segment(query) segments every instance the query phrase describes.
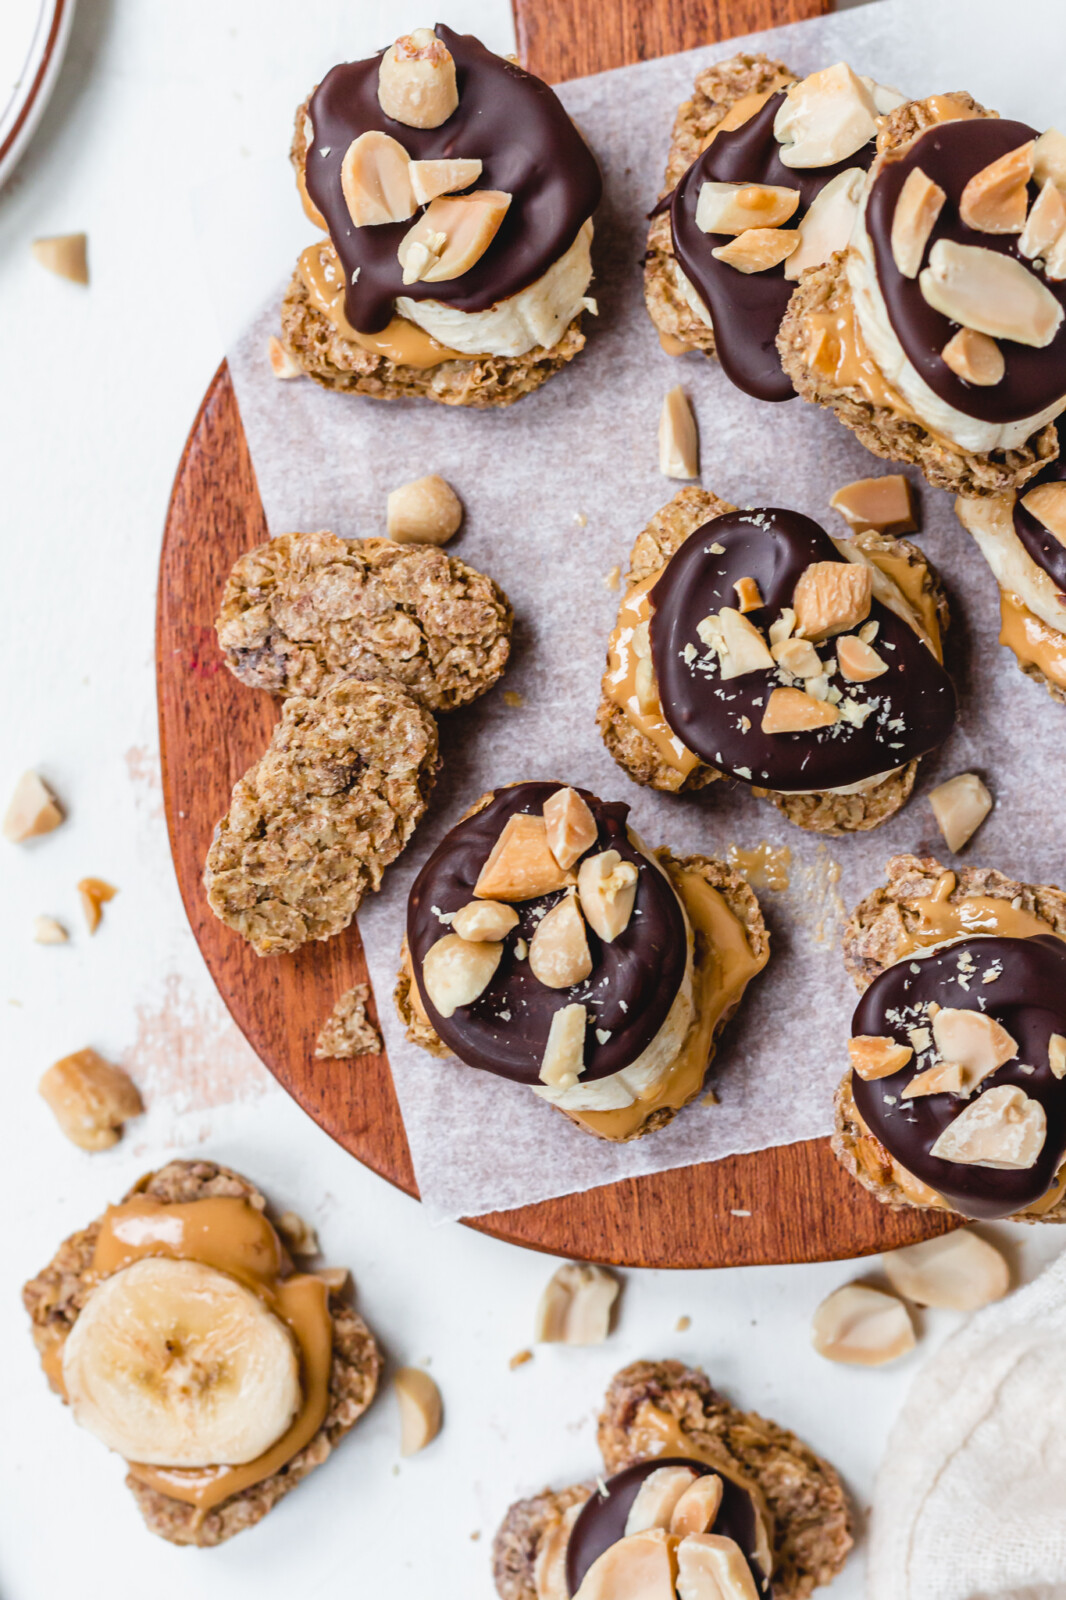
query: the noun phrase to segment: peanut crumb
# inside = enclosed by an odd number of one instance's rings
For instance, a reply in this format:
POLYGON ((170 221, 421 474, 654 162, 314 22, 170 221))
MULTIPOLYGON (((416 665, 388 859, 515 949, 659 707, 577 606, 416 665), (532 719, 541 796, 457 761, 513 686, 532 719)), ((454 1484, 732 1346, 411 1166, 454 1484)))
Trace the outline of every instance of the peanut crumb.
POLYGON ((519 693, 512 690, 505 690, 503 696, 505 704, 509 707, 514 708, 518 708, 524 705, 524 697, 519 693))
POLYGON ((574 522, 577 527, 584 529, 588 524, 588 516, 582 510, 574 514, 574 522))
POLYGON ((512 1356, 509 1362, 509 1366, 510 1370, 514 1370, 527 1363, 533 1359, 533 1352, 529 1349, 523 1349, 512 1356))
POLYGON ((739 1217, 751 1217, 751 1211, 747 1209, 735 1208, 731 1208, 730 1213, 732 1216, 739 1217))
POLYGON ((96 878, 86 878, 79 881, 77 888, 89 932, 93 935, 100 924, 102 917, 102 905, 114 898, 118 890, 104 880, 96 878))
POLYGON ((604 587, 610 591, 617 591, 620 584, 621 570, 619 565, 614 565, 603 579, 604 587))
POLYGON ((675 1331, 680 1333, 688 1330, 691 1325, 691 1318, 687 1315, 682 1315, 678 1320, 675 1327, 675 1331))

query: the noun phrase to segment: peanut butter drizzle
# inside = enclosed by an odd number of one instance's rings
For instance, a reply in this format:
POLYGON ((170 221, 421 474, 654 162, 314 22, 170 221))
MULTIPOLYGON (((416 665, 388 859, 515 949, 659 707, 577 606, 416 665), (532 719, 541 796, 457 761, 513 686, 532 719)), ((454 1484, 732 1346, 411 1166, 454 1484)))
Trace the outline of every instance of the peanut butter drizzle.
POLYGON ((770 88, 762 92, 753 93, 743 96, 732 105, 721 120, 702 141, 700 147, 701 154, 711 145, 719 133, 735 130, 751 119, 766 103, 774 95, 794 81, 791 77, 777 74, 770 88))
POLYGON ((867 350, 854 314, 854 308, 850 298, 840 310, 808 313, 802 320, 806 341, 805 357, 813 373, 840 388, 856 389, 869 404, 890 410, 908 421, 917 423, 930 432, 900 395, 886 380, 867 350))
POLYGON ((932 589, 925 582, 927 569, 922 566, 914 566, 903 556, 867 551, 868 558, 896 585, 920 619, 933 645, 938 660, 943 661, 942 641, 936 599, 932 589))
POLYGON ((633 643, 635 628, 652 617, 649 593, 660 574, 656 573, 629 588, 620 605, 617 624, 609 639, 607 671, 604 681, 604 691, 608 699, 619 706, 632 726, 652 743, 661 759, 684 778, 699 764, 696 755, 685 747, 662 716, 661 705, 655 713, 641 713, 636 691, 636 674, 638 659, 633 643))
POLYGON ((1030 611, 1015 593, 1001 591, 1001 629, 998 641, 1012 650, 1021 664, 1037 667, 1051 683, 1066 691, 1066 635, 1052 628, 1030 611))
POLYGON ((346 316, 344 306, 344 289, 339 262, 329 239, 317 242, 303 251, 298 261, 297 271, 314 307, 334 325, 341 336, 373 354, 387 358, 397 364, 426 369, 454 360, 466 361, 483 359, 477 356, 467 356, 445 346, 407 319, 395 316, 380 334, 363 334, 352 327, 346 316))
POLYGON ((577 1111, 567 1113, 599 1136, 621 1141, 635 1131, 652 1112, 668 1107, 677 1111, 697 1094, 706 1075, 715 1029, 725 1014, 738 1003, 747 985, 767 963, 768 951, 757 957, 751 949, 745 929, 722 896, 696 872, 685 872, 675 881, 696 937, 696 953, 693 979, 695 1020, 677 1057, 660 1079, 649 1088, 646 1098, 638 1098, 631 1106, 607 1112, 577 1111))
MULTIPOLYGON (((930 118, 930 125, 958 120, 969 120, 979 115, 976 111, 951 94, 929 96, 924 103, 930 118)), ((887 148, 889 116, 881 117, 876 146, 878 154, 883 155, 887 148)), ((919 137, 923 129, 913 137, 919 137)))
POLYGON ((791 851, 789 846, 774 847, 764 841, 752 849, 745 849, 735 844, 729 845, 727 855, 729 865, 742 874, 752 887, 782 890, 789 888, 790 879, 791 851))
MULTIPOLYGON (((332 1322, 328 1308, 328 1289, 319 1277, 305 1273, 282 1278, 286 1262, 278 1236, 266 1217, 243 1198, 219 1197, 172 1205, 141 1195, 106 1212, 94 1252, 92 1272, 101 1279, 146 1256, 193 1260, 229 1274, 259 1295, 291 1331, 300 1356, 303 1404, 287 1431, 264 1453, 247 1464, 175 1469, 129 1462, 130 1475, 164 1494, 195 1507, 200 1519, 222 1501, 272 1475, 304 1448, 318 1431, 328 1411, 332 1348, 332 1322)), ((49 1378, 62 1356, 49 1353, 44 1363, 49 1378)))

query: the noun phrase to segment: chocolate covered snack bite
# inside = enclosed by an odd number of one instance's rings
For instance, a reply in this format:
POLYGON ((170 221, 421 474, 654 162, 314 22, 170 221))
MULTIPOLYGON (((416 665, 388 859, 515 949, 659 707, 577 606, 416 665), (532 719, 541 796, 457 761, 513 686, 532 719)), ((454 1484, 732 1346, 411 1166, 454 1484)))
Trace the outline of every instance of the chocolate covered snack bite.
POLYGON ((538 387, 582 349, 581 311, 590 307, 592 218, 603 189, 596 161, 553 91, 514 62, 491 53, 473 37, 439 25, 415 30, 368 60, 334 66, 297 114, 292 156, 305 211, 326 236, 303 252, 282 307, 283 344, 300 368, 328 388, 392 399, 407 396, 472 407, 503 406, 538 387))
POLYGON ((409 897, 406 940, 395 1001, 411 1040, 431 1052, 523 1084, 594 1136, 613 1141, 631 1140, 666 1124, 701 1090, 719 1033, 769 956, 769 938, 755 895, 742 877, 711 857, 652 852, 627 825, 628 807, 555 782, 525 782, 490 793, 445 837, 419 873, 409 897))
POLYGON ((722 778, 739 779, 802 828, 833 834, 871 829, 897 812, 912 791, 918 759, 944 742, 956 719, 955 693, 942 664, 941 636, 949 617, 944 593, 926 558, 914 545, 871 529, 837 541, 809 518, 783 508, 739 511, 703 489, 685 488, 654 518, 635 543, 616 627, 610 639, 598 721, 608 751, 635 781, 669 792, 687 792, 722 778))
POLYGON ((881 118, 904 98, 840 63, 799 81, 782 62, 745 52, 699 73, 692 98, 681 106, 675 122, 662 195, 650 226, 645 271, 645 301, 666 350, 675 354, 693 348, 718 357, 730 381, 757 398, 775 402, 794 398, 793 381, 783 369, 774 341, 798 280, 847 243, 881 118))
POLYGON ((52 1260, 22 1291, 44 1373, 82 1426, 128 1461, 127 1483, 150 1531, 176 1544, 212 1547, 253 1526, 331 1454, 375 1397, 382 1357, 366 1325, 344 1300, 345 1270, 297 1271, 270 1217, 265 1197, 248 1179, 211 1161, 175 1161, 140 1180, 121 1202, 65 1241, 52 1260))
POLYGON ((991 869, 944 869, 935 859, 900 855, 888 862, 886 885, 863 900, 851 917, 844 940, 845 965, 862 994, 852 1021, 851 1066, 837 1094, 834 1150, 843 1165, 885 1205, 945 1210, 968 1218, 1066 1221, 1066 894, 1052 886, 1024 884, 991 869))
POLYGON ((743 1412, 716 1392, 703 1371, 672 1361, 638 1361, 619 1371, 611 1382, 599 1420, 598 1443, 603 1459, 603 1476, 562 1490, 548 1490, 512 1505, 494 1539, 493 1570, 499 1600, 611 1600, 620 1596, 652 1600, 802 1600, 841 1571, 852 1544, 849 1508, 837 1472, 790 1431, 752 1412, 743 1412))
POLYGON ((1021 671, 1045 687, 1054 699, 1066 704, 1066 463, 1062 455, 1063 425, 1057 424, 1059 455, 1022 489, 980 499, 957 498, 955 509, 960 521, 976 541, 995 576, 1001 592, 1001 643, 1012 649, 1021 671))
POLYGON ((969 497, 1017 491, 1058 451, 1053 419, 1066 407, 1066 138, 988 112, 964 92, 909 102, 891 113, 877 135, 877 157, 865 182, 849 245, 800 281, 777 340, 785 370, 801 396, 831 409, 875 455, 918 465, 931 483, 969 497))

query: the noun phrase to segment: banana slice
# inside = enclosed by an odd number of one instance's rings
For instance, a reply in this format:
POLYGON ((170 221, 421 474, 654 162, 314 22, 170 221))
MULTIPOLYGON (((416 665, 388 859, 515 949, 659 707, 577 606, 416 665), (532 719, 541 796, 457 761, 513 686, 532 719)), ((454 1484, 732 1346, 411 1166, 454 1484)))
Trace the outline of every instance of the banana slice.
POLYGON ((76 1421, 129 1461, 188 1468, 248 1463, 263 1453, 287 1430, 301 1403, 298 1359, 290 1332, 256 1295, 222 1272, 189 1260, 144 1258, 107 1278, 93 1291, 66 1341, 63 1357, 63 1380, 76 1421))

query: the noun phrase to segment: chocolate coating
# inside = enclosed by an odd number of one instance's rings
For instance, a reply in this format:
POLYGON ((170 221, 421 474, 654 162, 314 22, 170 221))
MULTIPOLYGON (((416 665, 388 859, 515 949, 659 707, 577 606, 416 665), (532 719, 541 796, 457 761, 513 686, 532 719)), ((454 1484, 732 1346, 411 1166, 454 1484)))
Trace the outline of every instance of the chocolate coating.
POLYGON ((1066 442, 1066 426, 1056 423, 1059 443, 1059 455, 1021 490, 1015 500, 1013 515, 1015 531, 1024 548, 1033 560, 1053 581, 1060 592, 1066 594, 1066 548, 1023 504, 1024 495, 1040 484, 1066 480, 1066 460, 1063 453, 1066 442))
POLYGON ((634 1062, 659 1031, 680 989, 687 963, 687 929, 681 905, 668 879, 632 843, 625 827, 630 807, 622 803, 604 803, 583 789, 576 790, 590 807, 599 831, 590 853, 613 849, 639 869, 634 912, 626 929, 609 945, 586 929, 593 966, 590 977, 568 989, 551 989, 540 983, 514 952, 518 937, 530 941, 542 915, 562 898, 563 890, 513 906, 521 920, 506 938, 504 952, 492 982, 475 1003, 444 1019, 432 1004, 421 981, 422 964, 430 947, 449 931, 432 909, 453 913, 471 901, 478 876, 508 818, 517 812, 540 813, 546 799, 564 785, 557 782, 528 782, 497 791, 490 804, 449 831, 416 878, 408 900, 407 935, 416 982, 429 1019, 442 1040, 464 1063, 525 1084, 537 1084, 553 1014, 566 1004, 579 1003, 588 1007, 583 1083, 603 1078, 634 1062), (610 1031, 605 1043, 596 1038, 596 1029, 610 1031))
MULTIPOLYGON (((730 776, 779 791, 819 791, 855 783, 900 766, 942 744, 954 725, 957 701, 950 677, 905 621, 873 599, 868 619, 880 624, 874 647, 889 664, 889 671, 866 683, 849 684, 837 675, 833 680, 851 699, 878 704, 861 728, 841 720, 831 728, 810 732, 767 735, 760 728, 769 692, 780 682, 772 671, 758 671, 724 682, 706 667, 707 649, 697 633, 698 622, 725 606, 738 605, 734 582, 745 576, 755 578, 765 604, 746 615, 764 633, 792 599, 799 576, 811 562, 842 560, 828 535, 811 519, 786 509, 737 511, 712 519, 680 545, 651 591, 651 649, 664 715, 675 734, 703 761, 730 776), (687 644, 699 652, 689 665, 684 656, 687 644), (752 726, 744 733, 738 724, 745 715, 752 726), (712 543, 724 546, 722 555, 710 552, 712 543), (903 728, 889 726, 902 718, 903 728)), ((832 639, 819 648, 824 659, 832 649, 832 639)))
POLYGON ((678 262, 710 310, 718 358, 727 375, 737 387, 764 401, 784 401, 796 396, 791 381, 783 371, 776 345, 777 333, 795 285, 784 277, 784 263, 765 271, 746 274, 712 256, 712 250, 728 243, 731 236, 705 233, 696 226, 696 210, 701 186, 708 181, 758 183, 799 189, 801 202, 785 227, 795 228, 821 189, 839 173, 857 167, 867 170, 874 157, 872 141, 846 160, 830 167, 794 170, 782 164, 772 125, 785 93, 776 94, 740 128, 719 133, 682 178, 673 194, 671 206, 672 235, 678 262))
POLYGON ((393 315, 396 296, 441 301, 463 312, 483 311, 532 284, 568 249, 600 201, 602 184, 597 162, 553 91, 544 82, 485 48, 477 39, 437 24, 435 31, 454 57, 459 103, 451 117, 437 129, 414 129, 385 116, 376 96, 381 53, 366 60, 334 67, 314 92, 309 107, 314 133, 304 168, 308 193, 327 222, 330 236, 344 269, 346 314, 351 325, 362 333, 381 332, 393 315), (511 205, 490 247, 475 265, 454 281, 403 285, 397 247, 417 218, 394 224, 354 227, 341 189, 341 167, 347 148, 362 132, 383 131, 399 141, 413 159, 480 158, 484 166, 475 187, 511 193, 511 205))
POLYGON ((946 1198, 964 1216, 981 1219, 1003 1218, 1030 1206, 1049 1190, 1066 1151, 1066 1080, 1055 1079, 1049 1064, 1049 1043, 1052 1033, 1066 1033, 1066 943, 1051 934, 1027 938, 977 937, 964 939, 923 958, 904 959, 883 971, 864 993, 853 1016, 852 1035, 888 1036, 909 1046, 908 1027, 924 1026, 927 1018, 910 1009, 933 1000, 945 1008, 980 1009, 1003 1025, 1018 1044, 1019 1054, 984 1080, 969 1099, 942 1093, 904 1101, 899 1096, 919 1067, 913 1058, 901 1072, 869 1083, 852 1073, 852 1088, 857 1109, 871 1132, 907 1171, 946 1198), (946 1126, 989 1087, 1016 1086, 1043 1105, 1047 1118, 1047 1138, 1035 1165, 1017 1172, 949 1162, 930 1155, 930 1149, 946 1126), (971 952, 976 969, 968 990, 959 983, 958 959, 965 952, 971 952), (995 963, 1002 964, 1002 975, 990 985, 982 984, 982 975, 995 963))
MULTIPOLYGON (((1018 249, 1019 236, 975 231, 962 223, 957 206, 967 181, 985 166, 1036 136, 1033 129, 1019 122, 988 118, 947 122, 930 128, 896 155, 888 157, 873 183, 867 204, 866 223, 889 320, 911 364, 936 395, 967 416, 1003 424, 1037 414, 1066 394, 1066 319, 1049 346, 1041 350, 1006 340, 998 341, 1006 362, 1005 376, 996 386, 978 387, 967 384, 946 365, 940 354, 958 325, 927 304, 917 279, 906 279, 895 266, 891 251, 891 228, 897 199, 910 171, 918 167, 944 190, 947 197, 929 240, 924 261, 935 242, 943 238, 1009 255, 1030 266, 1018 249)), ((1054 283, 1037 274, 1059 302, 1066 308, 1066 282, 1054 283)), ((1029 185, 1030 201, 1036 197, 1036 185, 1029 185)))
MULTIPOLYGON (((574 1597, 589 1569, 604 1551, 624 1536, 626 1520, 642 1484, 651 1473, 663 1467, 688 1466, 700 1477, 715 1471, 705 1463, 682 1457, 655 1457, 630 1466, 606 1480, 606 1495, 597 1489, 584 1505, 572 1529, 567 1550, 566 1573, 569 1596, 574 1597)), ((758 1592, 767 1600, 772 1600, 772 1588, 763 1586, 764 1575, 755 1554, 757 1539, 757 1520, 755 1507, 749 1493, 724 1475, 722 1501, 711 1532, 734 1539, 744 1553, 758 1592)))

